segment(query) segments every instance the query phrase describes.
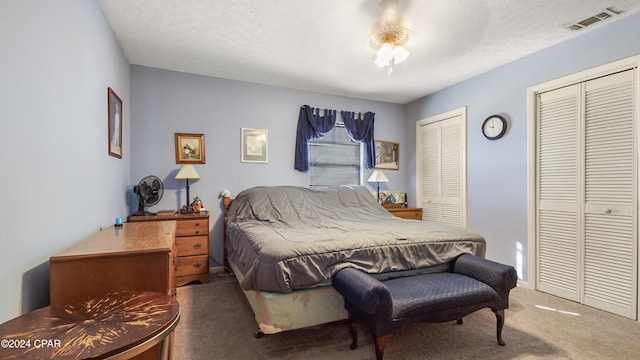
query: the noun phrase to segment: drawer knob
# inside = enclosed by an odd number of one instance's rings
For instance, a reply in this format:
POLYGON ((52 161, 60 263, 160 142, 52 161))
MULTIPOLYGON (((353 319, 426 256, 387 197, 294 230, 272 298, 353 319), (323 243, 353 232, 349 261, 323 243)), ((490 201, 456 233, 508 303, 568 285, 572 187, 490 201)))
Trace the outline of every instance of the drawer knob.
POLYGON ((203 265, 200 263, 194 263, 193 266, 194 268, 198 269, 203 265))
POLYGON ((196 249, 202 248, 201 247, 202 245, 200 243, 196 243, 192 246, 196 249))
POLYGON ((195 225, 196 227, 200 225, 200 223, 195 223, 195 225))
POLYGON ((199 230, 197 230, 196 229, 195 234, 199 234, 199 230))

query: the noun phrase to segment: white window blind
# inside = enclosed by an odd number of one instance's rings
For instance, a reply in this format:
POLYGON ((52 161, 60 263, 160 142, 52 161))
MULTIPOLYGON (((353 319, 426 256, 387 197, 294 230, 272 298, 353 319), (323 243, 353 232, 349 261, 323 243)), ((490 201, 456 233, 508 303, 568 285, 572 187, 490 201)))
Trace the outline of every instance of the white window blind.
POLYGON ((315 140, 309 141, 309 163, 310 185, 315 186, 356 185, 361 185, 362 160, 362 148, 361 143, 351 141, 343 124, 337 123, 327 136, 315 140))

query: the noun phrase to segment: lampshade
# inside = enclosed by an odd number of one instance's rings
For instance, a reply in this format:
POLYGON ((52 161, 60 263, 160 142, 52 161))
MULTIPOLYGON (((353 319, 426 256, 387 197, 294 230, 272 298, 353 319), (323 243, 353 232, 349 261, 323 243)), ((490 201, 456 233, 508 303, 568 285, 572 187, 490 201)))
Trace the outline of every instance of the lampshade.
POLYGON ((382 171, 381 171, 375 170, 368 179, 367 181, 370 182, 378 182, 376 183, 383 182, 389 182, 388 178, 386 177, 382 171))
POLYGON ((178 172, 175 177, 176 180, 186 180, 193 179, 197 180, 201 178, 200 177, 197 172, 193 166, 194 165, 184 164, 186 165, 182 165, 182 166, 178 172))

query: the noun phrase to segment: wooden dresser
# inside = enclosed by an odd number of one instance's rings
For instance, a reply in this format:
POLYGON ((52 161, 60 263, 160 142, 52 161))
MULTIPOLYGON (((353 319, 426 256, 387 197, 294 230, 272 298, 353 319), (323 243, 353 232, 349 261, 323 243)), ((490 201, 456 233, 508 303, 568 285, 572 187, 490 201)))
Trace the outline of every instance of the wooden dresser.
MULTIPOLYGON (((175 265, 174 256, 176 228, 176 221, 127 223, 120 227, 111 226, 85 239, 50 258, 50 298, 51 306, 63 306, 85 298, 98 296, 119 291, 142 291, 162 293, 175 296, 175 265)), ((134 359, 159 359, 160 346, 155 346, 134 359)), ((170 339, 169 351, 173 343, 170 339)), ((167 358, 171 358, 170 350, 167 358)))
POLYGON ((395 207, 391 207, 385 206, 386 210, 393 214, 395 216, 407 219, 422 220, 422 208, 413 208, 395 207))
POLYGON ((149 291, 173 294, 175 277, 173 253, 176 228, 176 222, 158 222, 156 223, 126 223, 121 227, 111 226, 93 235, 50 258, 50 297, 51 305, 62 305, 89 296, 95 296, 110 292, 123 291, 149 291))
POLYGON ((208 283, 209 273, 209 213, 182 214, 176 213, 169 215, 139 216, 129 218, 132 223, 145 222, 154 222, 175 220, 176 224, 175 241, 176 259, 175 286, 181 286, 194 281, 198 281, 202 283, 208 283))

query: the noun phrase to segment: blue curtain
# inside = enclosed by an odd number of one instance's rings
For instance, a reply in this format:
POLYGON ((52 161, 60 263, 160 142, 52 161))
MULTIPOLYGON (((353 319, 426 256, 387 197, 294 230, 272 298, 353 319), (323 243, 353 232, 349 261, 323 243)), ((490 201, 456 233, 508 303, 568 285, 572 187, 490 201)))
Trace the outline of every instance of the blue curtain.
POLYGON ((354 112, 341 111, 341 115, 346 129, 352 141, 363 142, 365 146, 365 168, 373 168, 375 165, 375 155, 374 132, 374 118, 375 114, 371 112, 366 112, 364 115, 360 113, 357 114, 357 119, 354 112))
POLYGON ((304 172, 307 172, 309 168, 308 153, 308 141, 320 138, 326 135, 334 127, 336 119, 336 110, 331 110, 325 109, 322 117, 320 109, 314 109, 307 105, 303 105, 300 109, 297 130, 295 152, 295 158, 294 169, 304 172))

